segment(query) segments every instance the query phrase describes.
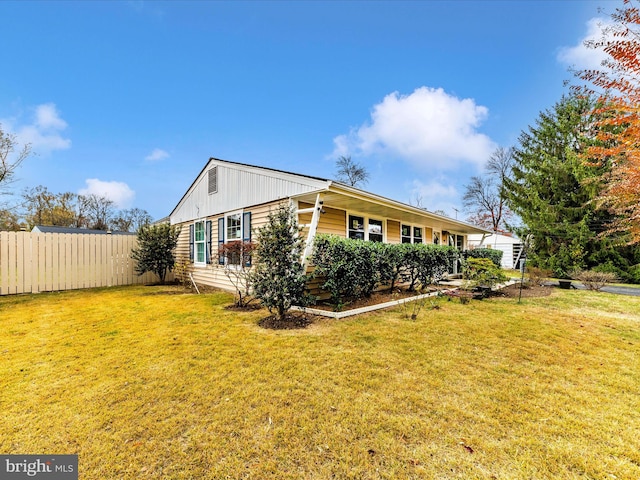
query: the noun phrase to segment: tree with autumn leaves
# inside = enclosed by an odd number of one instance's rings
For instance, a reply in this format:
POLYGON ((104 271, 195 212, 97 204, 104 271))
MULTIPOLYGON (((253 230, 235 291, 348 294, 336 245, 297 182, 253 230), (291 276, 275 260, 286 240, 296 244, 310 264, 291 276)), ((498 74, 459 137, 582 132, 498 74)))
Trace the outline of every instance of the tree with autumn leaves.
POLYGON ((602 49, 608 56, 599 69, 577 71, 576 75, 587 84, 573 87, 570 95, 566 96, 551 109, 542 112, 535 124, 521 134, 514 152, 514 164, 511 174, 505 181, 506 202, 524 223, 517 233, 533 237, 533 245, 529 256, 533 263, 552 270, 556 276, 569 277, 575 269, 593 269, 615 273, 623 281, 640 282, 640 11, 637 5, 639 0, 625 0, 623 6, 611 15, 614 23, 603 27, 602 37, 589 43, 590 48, 602 49))
POLYGON ((516 231, 521 238, 531 238, 532 246, 528 253, 529 260, 535 265, 552 271, 555 277, 570 278, 575 270, 592 269, 615 273, 621 280, 640 283, 640 272, 634 266, 640 262, 640 248, 625 245, 614 235, 601 235, 613 217, 608 210, 597 208, 595 200, 602 189, 602 178, 609 169, 608 165, 598 166, 584 162, 582 155, 594 142, 594 127, 600 118, 593 113, 596 105, 594 99, 580 95, 569 95, 564 97, 551 108, 541 112, 536 122, 520 134, 517 145, 513 148, 513 163, 510 174, 504 178, 503 190, 507 204, 524 225, 516 231))
POLYGON ((588 47, 604 51, 608 56, 599 69, 587 69, 576 72, 577 76, 588 84, 573 88, 577 93, 591 96, 596 95, 599 100, 596 112, 599 118, 594 132, 596 141, 582 154, 587 164, 608 165, 603 178, 603 187, 597 198, 600 207, 608 209, 614 216, 608 227, 609 233, 625 233, 627 242, 634 244, 640 243, 640 10, 636 0, 623 0, 623 5, 611 14, 612 24, 602 27, 602 37, 586 43, 588 47))

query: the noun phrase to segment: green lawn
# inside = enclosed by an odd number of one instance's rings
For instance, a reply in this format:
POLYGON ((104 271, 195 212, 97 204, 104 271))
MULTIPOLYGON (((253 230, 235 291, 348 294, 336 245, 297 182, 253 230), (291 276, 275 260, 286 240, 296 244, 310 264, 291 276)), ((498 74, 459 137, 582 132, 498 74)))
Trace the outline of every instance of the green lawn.
POLYGON ((495 299, 462 304, 439 299, 439 309, 423 309, 415 322, 404 318, 402 308, 340 320, 323 320, 302 331, 268 331, 256 325, 266 311, 234 312, 224 308, 233 298, 223 293, 201 295, 181 294, 176 287, 145 287, 138 286, 0 298, 0 452, 7 454, 78 453, 81 479, 409 479, 546 479, 551 478, 640 479, 640 298, 581 291, 555 291, 552 296, 525 300, 495 299))

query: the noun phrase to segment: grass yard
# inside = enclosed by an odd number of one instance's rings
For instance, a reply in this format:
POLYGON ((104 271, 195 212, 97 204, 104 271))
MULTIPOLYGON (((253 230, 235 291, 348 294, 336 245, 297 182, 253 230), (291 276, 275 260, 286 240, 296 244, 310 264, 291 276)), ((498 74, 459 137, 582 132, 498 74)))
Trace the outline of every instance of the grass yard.
POLYGON ((573 479, 640 479, 640 298, 582 291, 556 291, 546 298, 476 300, 467 305, 439 299, 439 309, 423 309, 415 322, 405 319, 401 308, 340 320, 320 320, 303 331, 270 331, 256 326, 266 311, 238 312, 223 309, 233 298, 223 292, 205 295, 181 294, 177 288, 138 286, 0 298, 0 452, 7 454, 78 453, 81 480, 142 479, 573 479))

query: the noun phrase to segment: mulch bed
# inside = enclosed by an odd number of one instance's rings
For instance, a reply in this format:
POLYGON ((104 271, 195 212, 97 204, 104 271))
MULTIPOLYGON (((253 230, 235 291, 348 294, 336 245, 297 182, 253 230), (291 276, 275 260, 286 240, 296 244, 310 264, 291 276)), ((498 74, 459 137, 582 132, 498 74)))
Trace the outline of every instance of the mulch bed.
POLYGON ((288 312, 282 320, 279 319, 274 315, 259 320, 258 325, 263 328, 277 330, 281 330, 304 329, 313 323, 315 319, 315 316, 300 312, 288 312))
MULTIPOLYGON (((548 286, 525 286, 522 290, 522 298, 531 298, 549 296, 553 291, 554 287, 548 286)), ((492 293, 491 297, 515 298, 519 298, 520 292, 520 284, 514 284, 492 293)))
POLYGON ((253 302, 243 306, 238 306, 235 304, 228 305, 223 308, 227 309, 225 310, 250 312, 251 311, 259 310, 263 307, 257 302, 253 302))
MULTIPOLYGON (((430 293, 429 291, 419 292, 414 291, 412 292, 404 290, 394 290, 394 292, 386 291, 381 291, 373 293, 369 298, 361 298, 345 301, 342 307, 341 311, 345 311, 379 304, 402 299, 419 295, 426 293, 430 293)), ((327 300, 326 300, 310 306, 311 308, 328 311, 335 311, 334 305, 327 300)))
MULTIPOLYGON (((274 315, 266 317, 258 321, 259 326, 266 329, 279 330, 286 330, 303 329, 313 324, 318 317, 308 313, 291 311, 286 314, 284 319, 280 320, 274 315)), ((374 293, 371 297, 359 299, 347 303, 343 306, 343 310, 347 310, 354 309, 366 306, 374 305, 418 295, 420 292, 411 292, 404 290, 400 290, 392 293, 387 291, 378 292, 374 293)), ((531 298, 549 296, 552 292, 554 287, 546 286, 526 286, 522 291, 522 298, 531 298)), ((497 291, 491 293, 489 298, 518 298, 520 294, 520 288, 519 284, 514 284, 497 291)), ((310 307, 321 310, 334 311, 333 305, 325 301, 310 307)), ((252 304, 243 308, 239 308, 232 305, 225 308, 232 310, 242 310, 246 311, 261 308, 259 304, 252 304)), ((472 296, 471 292, 464 292, 462 293, 467 293, 472 296)))

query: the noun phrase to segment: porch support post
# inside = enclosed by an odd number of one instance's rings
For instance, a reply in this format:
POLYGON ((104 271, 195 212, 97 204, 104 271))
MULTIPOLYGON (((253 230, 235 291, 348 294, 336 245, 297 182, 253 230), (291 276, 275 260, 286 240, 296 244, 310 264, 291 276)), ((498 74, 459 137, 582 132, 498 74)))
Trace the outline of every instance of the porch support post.
POLYGON ((312 216, 311 222, 309 225, 309 229, 306 240, 305 248, 303 254, 302 263, 305 269, 308 267, 313 250, 313 246, 320 217, 322 212, 323 202, 321 194, 317 194, 312 216))

